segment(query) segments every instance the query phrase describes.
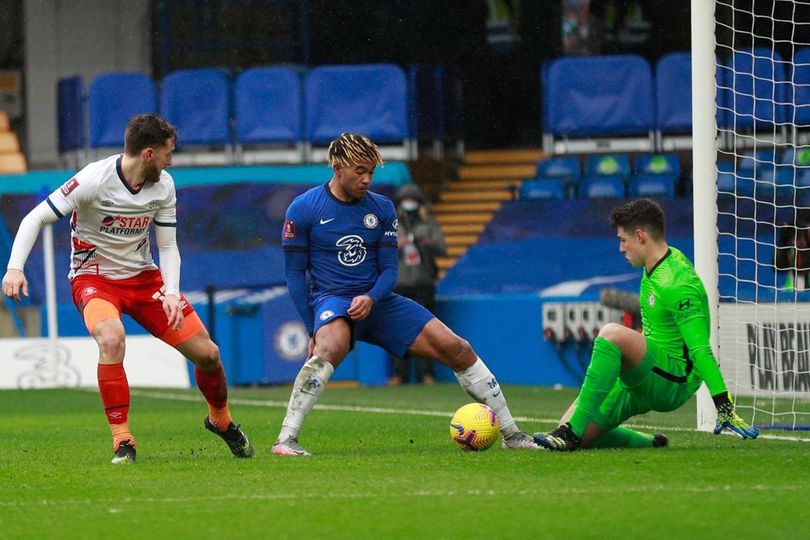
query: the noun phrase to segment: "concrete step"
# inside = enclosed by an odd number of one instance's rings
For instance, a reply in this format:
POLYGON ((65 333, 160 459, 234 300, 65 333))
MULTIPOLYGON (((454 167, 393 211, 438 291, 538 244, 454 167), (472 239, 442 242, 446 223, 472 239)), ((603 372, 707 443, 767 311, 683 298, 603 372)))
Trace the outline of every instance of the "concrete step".
POLYGON ((482 212, 478 213, 464 213, 452 214, 444 213, 436 215, 437 220, 441 226, 460 224, 487 224, 492 218, 493 213, 487 212, 482 212))
POLYGON ((449 246, 460 246, 458 245, 468 246, 477 242, 478 238, 478 234, 446 234, 445 237, 446 244, 449 246))
POLYGON ((433 204, 433 210, 436 215, 449 214, 469 213, 478 212, 489 212, 494 213, 500 209, 501 202, 439 202, 433 204))
POLYGON ((451 257, 460 257, 464 255, 468 249, 468 245, 449 246, 448 244, 447 251, 447 255, 451 257))
POLYGON ((436 257, 436 263, 438 268, 445 271, 453 267, 457 261, 457 257, 436 257))
POLYGON ((453 224, 441 225, 441 228, 444 235, 453 234, 473 234, 478 235, 482 233, 486 226, 484 223, 475 224, 471 224, 453 224))
POLYGON ((513 195, 510 191, 504 190, 486 191, 445 191, 441 196, 441 202, 456 202, 460 203, 473 202, 500 202, 513 200, 513 195))
POLYGON ((534 164, 541 159, 547 157, 547 154, 540 149, 515 149, 513 150, 489 150, 469 151, 465 153, 465 163, 470 165, 474 164, 478 165, 487 164, 529 163, 534 164))
POLYGON ((511 188, 519 189, 521 181, 519 180, 461 180, 457 181, 454 181, 449 184, 448 189, 452 191, 467 191, 500 190, 507 190, 511 188))
POLYGON ((535 165, 519 165, 463 165, 458 167, 458 176, 460 180, 508 180, 530 178, 535 176, 536 169, 535 165))

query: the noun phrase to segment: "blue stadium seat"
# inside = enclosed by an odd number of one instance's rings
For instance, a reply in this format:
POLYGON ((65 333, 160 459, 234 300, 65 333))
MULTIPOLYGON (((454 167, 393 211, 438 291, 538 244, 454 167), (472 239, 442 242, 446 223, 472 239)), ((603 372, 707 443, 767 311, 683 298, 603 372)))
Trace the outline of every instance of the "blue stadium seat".
POLYGON ((581 168, 579 160, 576 156, 559 156, 541 160, 537 162, 536 177, 552 177, 577 179, 581 177, 581 168))
POLYGON ((521 200, 526 199, 564 199, 564 191, 563 180, 557 177, 547 177, 545 178, 539 178, 528 180, 524 180, 521 184, 519 192, 519 197, 521 200))
POLYGON ((244 71, 237 77, 234 87, 234 101, 236 132, 236 142, 246 144, 281 143, 295 143, 303 140, 302 117, 302 87, 300 77, 296 71, 287 67, 258 67, 244 71))
POLYGON ((84 147, 84 120, 82 99, 83 95, 83 82, 80 76, 59 79, 57 86, 57 112, 59 153, 75 151, 84 147))
POLYGON ((643 154, 638 156, 635 162, 634 171, 635 174, 657 174, 674 175, 676 178, 680 176, 681 170, 679 157, 675 154, 643 154))
POLYGON ((717 187, 719 195, 753 197, 755 188, 754 174, 752 170, 738 169, 733 161, 717 162, 718 175, 717 173, 717 187))
POLYGON ((676 177, 672 175, 660 174, 648 174, 632 177, 628 191, 629 196, 634 197, 675 197, 675 185, 676 177))
POLYGON ((621 176, 593 176, 584 178, 580 185, 579 193, 581 198, 620 198, 625 196, 625 178, 621 176))
POLYGON ((738 168, 741 170, 753 170, 761 168, 771 167, 775 164, 779 162, 776 149, 772 147, 770 148, 755 150, 751 150, 744 152, 738 159, 738 168))
POLYGON ((787 101, 796 104, 795 109, 789 113, 792 120, 799 126, 810 126, 810 48, 802 48, 794 53, 790 76, 793 84, 788 89, 792 94, 792 98, 787 101))
POLYGON ((361 133, 382 144, 402 142, 409 139, 407 116, 408 105, 406 76, 399 66, 388 64, 370 65, 339 65, 317 67, 310 71, 305 81, 306 139, 315 144, 327 143, 345 132, 361 133))
POLYGON ((810 167, 810 147, 804 146, 797 147, 790 146, 785 149, 779 162, 780 164, 787 165, 793 165, 799 167, 810 167))
POLYGON ((608 138, 607 143, 612 144, 611 139, 630 136, 637 136, 633 148, 647 150, 652 148, 652 134, 655 127, 652 77, 649 63, 639 56, 631 55, 572 57, 556 59, 541 74, 544 80, 543 110, 547 119, 544 123, 546 151, 552 151, 556 148, 555 137, 561 138, 562 153, 576 151, 573 139, 580 138, 583 148, 598 148, 592 137, 608 138))
POLYGON ((789 84, 787 80, 783 60, 778 53, 769 49, 756 48, 748 51, 738 50, 718 67, 718 80, 724 81, 718 88, 718 100, 724 112, 718 116, 719 127, 723 129, 745 129, 757 126, 768 126, 787 121, 789 112, 786 102, 789 84))
POLYGON ((188 145, 193 146, 213 146, 228 145, 231 141, 229 124, 230 120, 230 105, 229 82, 226 73, 218 69, 192 69, 172 72, 163 79, 161 90, 161 114, 178 129, 178 148, 188 145))
POLYGON ((145 113, 155 113, 157 109, 156 87, 151 78, 141 73, 109 73, 98 76, 91 82, 88 92, 88 107, 89 141, 91 148, 115 147, 123 147, 126 125, 132 116, 145 113))
POLYGON ((603 155, 596 155, 588 156, 585 167, 585 172, 586 176, 603 175, 614 176, 612 175, 629 176, 631 173, 631 169, 629 156, 625 154, 607 154, 603 155))
POLYGON ((691 131, 692 127, 691 68, 691 53, 672 53, 664 56, 657 62, 655 75, 656 87, 656 129, 663 133, 683 133, 691 131))

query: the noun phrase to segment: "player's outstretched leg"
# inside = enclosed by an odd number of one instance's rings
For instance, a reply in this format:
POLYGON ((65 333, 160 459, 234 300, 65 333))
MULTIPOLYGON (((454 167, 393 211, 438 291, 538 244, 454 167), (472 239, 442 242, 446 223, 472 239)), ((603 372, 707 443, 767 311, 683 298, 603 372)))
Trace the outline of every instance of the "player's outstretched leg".
POLYGON ((439 320, 434 317, 425 325, 408 350, 412 354, 427 358, 433 358, 454 370, 456 378, 461 386, 473 399, 488 406, 494 410, 500 420, 501 432, 503 438, 502 449, 537 449, 538 447, 531 436, 519 429, 510 411, 501 387, 492 373, 481 358, 477 356, 468 342, 458 336, 439 320))
POLYGON ((311 456, 310 452, 301 447, 298 441, 298 437, 304 421, 316 402, 334 372, 334 368, 331 363, 317 356, 313 356, 306 361, 299 372, 294 382, 286 413, 279 436, 271 449, 271 453, 276 455, 295 456, 311 456))

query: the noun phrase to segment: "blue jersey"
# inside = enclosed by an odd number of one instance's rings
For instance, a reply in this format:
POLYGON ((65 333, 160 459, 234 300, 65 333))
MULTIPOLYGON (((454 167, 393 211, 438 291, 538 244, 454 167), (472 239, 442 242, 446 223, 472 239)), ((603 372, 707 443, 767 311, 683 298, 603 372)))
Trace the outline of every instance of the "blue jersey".
POLYGON ((352 297, 369 293, 377 282, 382 271, 380 250, 384 248, 397 248, 397 216, 393 203, 386 197, 370 191, 359 200, 348 202, 339 200, 332 194, 327 185, 322 185, 309 190, 295 199, 288 208, 285 218, 282 242, 285 252, 299 252, 308 254, 307 271, 310 277, 311 296, 308 300, 311 304, 329 296, 341 296, 352 297))

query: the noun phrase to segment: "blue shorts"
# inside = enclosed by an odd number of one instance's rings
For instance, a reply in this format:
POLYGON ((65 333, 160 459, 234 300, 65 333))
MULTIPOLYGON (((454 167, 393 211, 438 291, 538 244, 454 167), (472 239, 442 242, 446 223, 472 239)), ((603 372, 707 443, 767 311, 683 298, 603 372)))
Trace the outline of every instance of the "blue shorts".
POLYGON ((368 317, 361 321, 352 321, 347 313, 352 301, 352 297, 328 296, 319 301, 314 305, 315 319, 314 331, 316 335, 320 327, 339 317, 347 318, 352 330, 352 334, 350 347, 353 348, 355 340, 359 340, 379 346, 397 357, 403 357, 413 342, 425 326, 435 316, 426 309, 412 300, 396 294, 392 294, 374 305, 368 317))

